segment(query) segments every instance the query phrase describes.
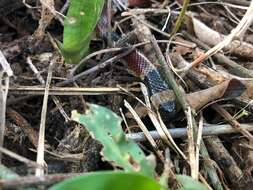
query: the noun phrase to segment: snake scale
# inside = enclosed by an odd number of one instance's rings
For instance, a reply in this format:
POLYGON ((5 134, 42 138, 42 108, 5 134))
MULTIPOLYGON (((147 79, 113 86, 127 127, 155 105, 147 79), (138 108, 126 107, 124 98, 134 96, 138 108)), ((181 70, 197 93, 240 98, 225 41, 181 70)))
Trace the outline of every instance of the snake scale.
MULTIPOLYGON (((164 101, 161 95, 164 92, 172 91, 170 87, 163 79, 161 75, 155 65, 151 63, 151 61, 142 53, 138 50, 134 49, 134 50, 124 57, 122 58, 128 69, 133 74, 141 79, 145 83, 149 90, 149 95, 151 100, 154 99, 156 100, 156 104, 153 104, 159 111, 164 119, 168 119, 172 118, 175 114, 176 110, 176 103, 174 100, 170 100, 164 101)), ((104 39, 108 39, 108 34, 109 22, 106 9, 105 7, 97 26, 100 36, 104 39)), ((114 38, 120 39, 120 36, 114 32, 113 34, 114 38)), ((124 46, 130 46, 129 44, 125 43, 124 46)))

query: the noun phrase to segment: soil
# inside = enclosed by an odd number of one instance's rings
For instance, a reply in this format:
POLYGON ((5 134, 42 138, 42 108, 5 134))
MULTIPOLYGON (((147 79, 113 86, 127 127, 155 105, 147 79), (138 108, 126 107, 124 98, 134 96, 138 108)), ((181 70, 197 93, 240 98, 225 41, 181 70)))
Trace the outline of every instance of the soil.
MULTIPOLYGON (((34 8, 30 8, 24 5, 21 0, 0 0, 0 48, 8 62, 14 74, 10 79, 9 90, 6 105, 6 126, 3 147, 30 160, 36 160, 36 149, 41 121, 41 114, 43 103, 44 89, 38 93, 34 90, 45 86, 39 82, 39 78, 28 63, 29 59, 46 82, 50 61, 55 60, 52 80, 50 86, 55 88, 61 82, 71 78, 71 71, 74 66, 65 64, 63 58, 52 39, 62 40, 63 26, 56 17, 49 23, 42 39, 37 39, 34 34, 39 25, 41 10, 39 1, 30 0, 26 3, 34 8), (31 87, 27 91, 24 87, 31 87)), ((45 160, 47 164, 47 174, 76 173, 114 169, 111 165, 102 158, 101 153, 102 145, 90 136, 84 127, 72 121, 68 120, 72 110, 77 110, 83 114, 87 108, 87 102, 105 106, 121 116, 120 108, 122 108, 132 132, 141 132, 131 115, 123 105, 125 99, 131 103, 142 117, 149 130, 154 130, 149 118, 145 117, 147 112, 132 96, 122 92, 96 95, 50 95, 47 108, 45 139, 46 145, 45 160), (58 105, 54 104, 57 99, 58 105)), ((252 142, 242 133, 226 134, 214 137, 213 141, 222 144, 222 148, 214 147, 210 139, 205 142, 213 162, 219 169, 217 173, 223 184, 231 189, 252 189, 252 171, 253 165, 252 142), (234 170, 227 169, 236 165, 239 171, 233 177, 228 173, 234 170), (223 157, 223 154, 214 150, 224 150, 230 157, 223 157), (239 172, 240 176, 236 176, 239 172)), ((133 85, 141 80, 130 72, 120 59, 112 64, 97 70, 73 82, 68 83, 63 87, 115 87, 119 85, 126 87, 133 85)), ((233 19, 225 7, 218 4, 206 4, 200 0, 191 3, 204 3, 199 5, 188 7, 189 11, 196 12, 198 19, 205 23, 211 28, 227 36, 236 25, 233 19)), ((216 103, 232 115, 243 109, 249 114, 236 120, 240 123, 252 123, 253 118, 252 105, 246 106, 250 98, 243 102, 240 98, 237 103, 231 99, 216 103)), ((12 157, 2 154, 2 164, 21 176, 34 175, 35 169, 12 157)), ((162 8, 172 4, 171 10, 176 11, 182 1, 141 1, 141 7, 138 1, 132 1, 132 8, 162 8)), ((209 81, 197 81, 188 75, 183 78, 187 84, 187 88, 178 78, 176 80, 187 93, 210 87, 213 83, 209 81)), ((215 108, 208 105, 202 108, 204 120, 210 124, 228 123, 215 108)), ((171 160, 174 166, 173 172, 190 174, 189 165, 171 149, 171 160)), ((193 60, 200 52, 204 52, 201 47, 193 49, 174 45, 170 47, 170 52, 175 51, 180 52, 186 60, 193 60)), ((113 56, 108 53, 95 56, 88 60, 78 73, 80 73, 91 68, 113 56)), ((164 14, 146 13, 147 21, 158 28, 162 28, 168 15, 164 14)), ((166 122, 166 126, 172 127, 187 127, 187 122, 183 111, 181 109, 174 118, 166 122)), ((104 39, 94 34, 90 47, 90 54, 108 47, 104 39)), ((252 60, 223 52, 227 56, 252 72, 252 60)), ((119 34, 131 32, 135 27, 131 20, 127 20, 114 31, 119 34)), ((178 146, 187 154, 188 150, 188 139, 174 139, 178 146)), ((210 180, 204 169, 206 158, 200 157, 200 171, 210 185, 210 180)), ((168 26, 164 32, 170 33, 175 24, 177 16, 172 14, 168 22, 168 26)), ((123 18, 119 10, 113 14, 112 23, 114 27, 123 18)), ((241 19, 245 12, 244 10, 228 7, 236 17, 241 19)), ((140 145, 147 154, 154 151, 148 143, 143 141, 140 145)), ((252 44, 252 28, 245 33, 243 40, 252 44)), ((55 0, 55 9, 59 12, 67 1, 61 0, 55 0)), ((157 40, 169 40, 158 32, 152 31, 157 40)), ((203 64, 210 69, 217 62, 209 59, 203 64)), ((163 153, 167 146, 160 140, 156 140, 159 148, 163 153)), ((157 173, 162 173, 164 164, 158 163, 157 173)), ((184 23, 178 32, 185 31, 190 33, 188 28, 184 23)), ((166 49, 166 44, 158 44, 165 55, 166 49)), ((135 96, 144 99, 141 93, 133 92, 135 96)), ((186 44, 195 43, 185 37, 186 44)), ((146 50, 142 47, 137 47, 141 52, 146 50)), ((178 43, 182 41, 183 37, 177 40, 178 43)), ((122 124, 127 133, 126 126, 122 124)), ((199 115, 195 118, 199 121, 199 115)))

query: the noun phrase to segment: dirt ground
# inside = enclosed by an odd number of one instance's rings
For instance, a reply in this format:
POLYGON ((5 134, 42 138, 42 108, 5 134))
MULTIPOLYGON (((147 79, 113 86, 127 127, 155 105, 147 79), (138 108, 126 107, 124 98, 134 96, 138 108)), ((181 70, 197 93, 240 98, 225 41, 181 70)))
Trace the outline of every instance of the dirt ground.
MULTIPOLYGON (((9 78, 1 73, 1 110, 6 109, 4 140, 3 147, 17 154, 8 155, 2 151, 1 164, 23 177, 28 176, 34 176, 35 168, 27 161, 20 160, 17 156, 25 157, 30 161, 36 161, 38 143, 46 81, 50 70, 50 63, 54 63, 50 88, 58 87, 58 90, 50 92, 46 108, 47 112, 45 122, 45 161, 47 165, 46 176, 54 175, 73 174, 93 171, 114 169, 109 163, 103 160, 100 153, 102 145, 91 137, 84 127, 70 120, 72 110, 77 110, 82 113, 87 109, 87 102, 105 106, 120 116, 124 115, 128 125, 122 124, 125 131, 135 133, 142 131, 129 111, 124 105, 124 100, 128 101, 135 109, 142 119, 148 130, 155 130, 144 106, 137 101, 136 97, 145 100, 140 90, 139 82, 144 82, 141 77, 134 75, 121 59, 114 59, 112 63, 106 61, 123 52, 110 52, 110 48, 114 48, 101 37, 96 29, 92 37, 89 54, 95 53, 75 73, 71 73, 75 65, 66 64, 56 45, 56 40, 62 41, 63 33, 62 17, 47 10, 52 16, 52 20, 43 19, 43 6, 39 1, 31 0, 26 1, 26 5, 20 0, 0 0, 0 49, 4 57, 8 62, 14 75, 9 78), (8 94, 6 102, 2 101, 7 88, 8 94), (41 22, 46 25, 45 30, 39 28, 41 22), (107 53, 98 53, 104 49, 109 49, 107 53), (88 89, 98 90, 90 93, 88 89), (84 74, 76 78, 79 73, 84 74)), ((169 67, 177 84, 180 88, 192 108, 196 113, 195 119, 198 125, 202 120, 206 125, 232 127, 231 131, 220 134, 204 135, 203 139, 206 149, 206 155, 201 152, 199 158, 200 172, 207 184, 214 189, 218 189, 214 184, 214 178, 210 177, 212 174, 217 176, 224 189, 253 189, 252 177, 253 159, 253 141, 251 131, 253 131, 253 106, 252 102, 253 92, 253 29, 252 25, 246 30, 243 36, 233 38, 240 44, 227 46, 213 56, 200 61, 194 68, 190 68, 184 72, 176 72, 186 65, 197 60, 209 49, 223 40, 240 23, 251 2, 246 0, 238 1, 228 0, 211 2, 199 0, 190 1, 185 18, 175 35, 169 36, 172 32, 183 4, 182 0, 173 1, 169 0, 153 1, 129 1, 129 10, 125 11, 112 5, 111 30, 123 37, 134 31, 135 39, 128 42, 151 61, 155 51, 146 41, 144 29, 154 35, 167 62, 171 61, 169 67)), ((156 139, 156 143, 159 149, 166 158, 165 149, 169 150, 173 173, 190 174, 191 169, 187 162, 161 139, 156 139)), ((174 117, 164 121, 168 129, 187 128, 187 120, 181 104, 177 100, 177 111, 174 117)), ((188 156, 189 150, 189 137, 180 137, 173 139, 179 148, 188 156)), ((57 12, 66 14, 67 1, 63 0, 54 0, 54 7, 57 12)), ((154 152, 152 146, 145 140, 139 143, 147 154, 154 152)), ((161 174, 163 170, 163 161, 158 161, 157 173, 161 174)), ((48 184, 56 183, 57 178, 42 182, 48 184)), ((9 187, 4 178, 0 183, 4 187, 9 187)), ((17 179, 15 188, 20 187, 17 179)), ((25 185, 33 183, 28 180, 25 185)), ((157 63, 152 62, 158 67, 157 63)))

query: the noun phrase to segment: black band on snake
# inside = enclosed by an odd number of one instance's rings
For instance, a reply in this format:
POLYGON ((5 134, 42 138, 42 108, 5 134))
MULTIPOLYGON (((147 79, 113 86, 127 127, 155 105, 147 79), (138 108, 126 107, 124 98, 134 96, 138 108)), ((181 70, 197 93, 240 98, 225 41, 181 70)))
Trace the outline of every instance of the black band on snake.
MULTIPOLYGON (((131 73, 138 77, 145 83, 149 90, 151 100, 154 99, 156 103, 154 105, 159 111, 163 118, 167 120, 168 119, 172 118, 175 114, 176 110, 176 104, 174 100, 168 101, 163 101, 161 96, 159 95, 162 94, 166 94, 166 92, 171 91, 169 86, 168 85, 162 78, 157 68, 147 59, 145 55, 135 49, 130 53, 127 56, 123 57, 123 60, 127 66, 131 73)), ((102 14, 100 20, 98 23, 97 27, 99 31, 99 33, 103 39, 108 39, 108 30, 109 22, 107 16, 107 12, 105 8, 102 14)), ((113 33, 113 36, 119 39, 121 38, 115 33, 113 33)), ((129 44, 125 44, 123 45, 127 45, 129 44)))

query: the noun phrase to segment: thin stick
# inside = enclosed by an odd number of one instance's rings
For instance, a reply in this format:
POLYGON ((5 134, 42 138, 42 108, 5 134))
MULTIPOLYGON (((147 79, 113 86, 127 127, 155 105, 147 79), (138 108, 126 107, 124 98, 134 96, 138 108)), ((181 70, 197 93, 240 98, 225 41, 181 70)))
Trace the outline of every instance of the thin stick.
POLYGON ((39 168, 43 168, 43 165, 40 165, 33 161, 28 159, 13 152, 9 150, 2 147, 0 147, 0 152, 4 154, 9 156, 10 157, 15 159, 21 162, 27 164, 25 165, 35 167, 39 168))
MULTIPOLYGON (((216 1, 209 1, 207 2, 203 2, 191 3, 187 6, 190 7, 204 5, 210 5, 208 4, 218 5, 227 6, 233 8, 245 10, 247 10, 250 3, 249 1, 247 5, 243 5, 237 4, 239 5, 228 3, 216 1)), ((240 1, 242 0, 238 0, 240 1)))
POLYGON ((240 127, 240 123, 234 118, 232 117, 228 111, 219 105, 218 104, 214 104, 213 106, 212 104, 212 108, 221 115, 224 119, 228 121, 228 123, 236 129, 247 138, 251 142, 253 142, 253 135, 249 132, 248 131, 243 129, 240 127))
MULTIPOLYGON (((233 127, 232 126, 227 124, 221 125, 217 125, 211 124, 213 125, 207 124, 203 124, 203 136, 214 136, 233 133, 238 133, 238 130, 233 127)), ((187 136, 187 132, 186 128, 174 128, 172 129, 168 129, 169 133, 171 134, 172 138, 186 138, 187 136)), ((127 138, 132 139, 138 142, 145 141, 146 141, 146 138, 142 131, 137 133, 135 133, 127 134, 127 138)), ((250 124, 240 124, 241 128, 248 131, 253 131, 253 123, 248 123, 250 124)), ((153 131, 149 131, 150 134, 154 140, 158 140, 160 139, 160 135, 159 134, 156 130, 151 130, 153 131)))
POLYGON ((72 77, 73 78, 67 79, 68 80, 55 84, 58 86, 63 86, 74 82, 79 79, 83 78, 85 76, 101 69, 109 65, 115 61, 125 56, 130 53, 133 49, 131 49, 127 51, 117 55, 96 66, 81 73, 72 77))
MULTIPOLYGON (((46 84, 45 83, 45 80, 43 78, 40 74, 36 67, 34 66, 30 57, 28 57, 27 60, 27 62, 31 69, 34 73, 37 78, 42 85, 46 84)), ((69 116, 67 115, 62 106, 60 103, 60 101, 56 96, 52 96, 53 101, 58 109, 59 111, 65 119, 66 122, 69 122, 70 120, 69 116)))
POLYGON ((15 178, 17 179, 5 180, 0 180, 0 187, 2 187, 4 189, 14 188, 14 189, 18 187, 20 188, 23 187, 39 185, 49 185, 63 180, 69 178, 75 177, 81 175, 80 173, 71 173, 67 174, 58 174, 46 175, 42 177, 40 176, 35 176, 19 177, 15 178))
MULTIPOLYGON (((89 87, 85 88, 71 87, 51 87, 49 90, 49 95, 57 95, 61 96, 76 95, 100 95, 107 94, 124 93, 125 91, 118 87, 89 87)), ((9 89, 9 93, 14 94, 27 94, 40 95, 44 95, 45 88, 44 87, 30 86, 25 86, 23 87, 10 87, 9 89)), ((140 88, 136 87, 124 87, 127 91, 132 92, 140 92, 140 88)), ((3 89, 5 90, 4 86, 3 89)))
POLYGON ((249 6, 250 4, 250 2, 245 0, 223 0, 223 1, 234 4, 245 6, 249 6))
POLYGON ((75 74, 76 70, 88 60, 91 59, 91 58, 101 54, 108 53, 117 52, 122 50, 124 48, 122 47, 117 47, 119 48, 115 47, 117 48, 112 48, 104 49, 94 52, 90 54, 85 57, 76 65, 75 66, 72 70, 71 68, 70 75, 71 75, 75 74))
POLYGON ((221 141, 218 137, 213 136, 205 139, 205 143, 209 148, 210 152, 212 152, 213 158, 215 161, 226 175, 232 184, 235 189, 241 189, 239 188, 243 181, 240 181, 243 173, 241 169, 240 169, 235 161, 228 151, 223 145, 221 141), (224 164, 223 160, 226 160, 229 164, 230 165, 224 164), (224 159, 219 159, 222 158, 224 159))
POLYGON ((63 14, 65 13, 69 6, 70 2, 70 0, 66 0, 65 4, 63 5, 59 12, 63 14))
MULTIPOLYGON (((168 66, 157 43, 156 42, 154 37, 152 37, 151 40, 152 43, 155 51, 156 51, 157 57, 162 66, 164 74, 165 80, 166 80, 168 84, 170 84, 173 90, 178 101, 182 107, 185 113, 187 113, 188 108, 190 108, 190 107, 184 95, 184 93, 178 86, 169 67, 168 66)), ((216 181, 218 181, 219 180, 215 170, 214 167, 210 166, 203 166, 206 167, 206 172, 207 172, 209 176, 215 176, 216 181)), ((200 150, 202 155, 207 157, 208 158, 210 157, 202 140, 200 150)), ((197 131, 197 127, 196 122, 193 116, 192 116, 191 116, 194 133, 194 138, 196 141, 197 135, 196 137, 197 131)), ((216 184, 212 184, 216 186, 220 186, 220 183, 216 184)), ((195 114, 193 110, 192 113, 193 111, 192 115, 194 115, 195 114)))
POLYGON ((31 58, 28 56, 27 58, 27 62, 29 66, 35 75, 37 79, 40 83, 44 85, 45 83, 44 79, 43 78, 38 70, 34 65, 32 62, 31 58))
POLYGON ((131 15, 132 12, 134 14, 136 15, 141 14, 153 13, 151 14, 163 14, 174 13, 175 15, 175 12, 170 10, 171 9, 166 9, 150 8, 135 8, 137 9, 132 9, 128 11, 131 12, 130 14, 127 12, 120 13, 122 14, 120 15, 126 16, 131 15))
MULTIPOLYGON (((85 62, 94 57, 98 55, 108 53, 112 53, 116 52, 121 51, 128 48, 127 46, 123 47, 117 47, 105 49, 99 50, 88 55, 81 60, 75 67, 70 70, 70 76, 73 76, 80 67, 85 64, 85 62)), ((180 42, 169 40, 157 40, 158 43, 169 43, 178 45, 191 48, 193 48, 196 46, 185 44, 180 42)), ((131 47, 135 48, 151 43, 150 41, 145 41, 140 43, 134 44, 131 47)), ((120 44, 116 44, 116 46, 118 45, 120 44)))
POLYGON ((151 40, 152 44, 155 51, 157 55, 158 60, 163 69, 162 72, 164 72, 164 76, 166 81, 171 87, 173 90, 178 101, 182 107, 185 112, 186 114, 189 106, 190 108, 190 106, 187 101, 185 97, 184 92, 180 89, 173 76, 173 74, 171 70, 168 66, 167 62, 166 62, 164 57, 153 35, 151 38, 151 40))

